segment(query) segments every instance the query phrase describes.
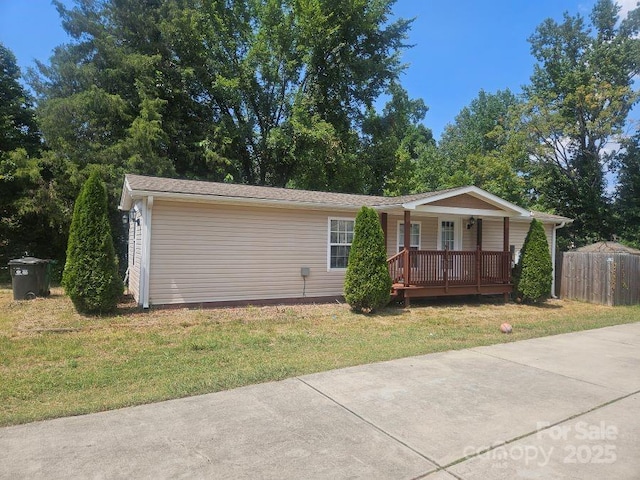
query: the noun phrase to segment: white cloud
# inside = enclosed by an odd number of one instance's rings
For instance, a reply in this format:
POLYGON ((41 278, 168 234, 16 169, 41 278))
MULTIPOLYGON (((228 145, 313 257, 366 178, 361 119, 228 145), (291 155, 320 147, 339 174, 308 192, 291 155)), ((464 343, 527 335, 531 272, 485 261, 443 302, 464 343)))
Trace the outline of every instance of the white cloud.
POLYGON ((619 14, 620 18, 624 18, 630 10, 632 10, 636 8, 638 1, 639 0, 617 0, 616 3, 621 6, 621 10, 619 14))

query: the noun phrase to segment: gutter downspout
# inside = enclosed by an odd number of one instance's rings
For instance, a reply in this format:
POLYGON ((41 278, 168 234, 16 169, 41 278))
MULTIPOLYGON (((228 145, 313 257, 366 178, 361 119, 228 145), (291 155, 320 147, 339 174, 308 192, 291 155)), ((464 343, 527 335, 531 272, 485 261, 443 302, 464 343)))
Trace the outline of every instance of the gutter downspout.
POLYGON ((556 244, 557 230, 564 227, 567 223, 563 221, 561 224, 554 226, 553 230, 552 241, 552 267, 553 273, 552 280, 551 293, 551 297, 555 299, 558 298, 555 293, 556 287, 556 244))
POLYGON ((140 281, 140 302, 142 305, 143 309, 149 309, 149 280, 150 258, 151 232, 153 201, 153 196, 148 196, 143 204, 142 216, 144 229, 143 230, 143 241, 142 245, 140 281))

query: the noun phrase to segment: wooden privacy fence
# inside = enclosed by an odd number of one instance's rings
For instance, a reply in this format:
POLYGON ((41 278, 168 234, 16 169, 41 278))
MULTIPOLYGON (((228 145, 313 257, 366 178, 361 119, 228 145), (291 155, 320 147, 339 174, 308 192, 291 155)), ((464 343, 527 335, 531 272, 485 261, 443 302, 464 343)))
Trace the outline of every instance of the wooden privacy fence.
POLYGON ((609 305, 628 305, 640 303, 640 255, 634 255, 622 253, 601 253, 565 252, 562 256, 560 279, 560 298, 574 299, 609 305))

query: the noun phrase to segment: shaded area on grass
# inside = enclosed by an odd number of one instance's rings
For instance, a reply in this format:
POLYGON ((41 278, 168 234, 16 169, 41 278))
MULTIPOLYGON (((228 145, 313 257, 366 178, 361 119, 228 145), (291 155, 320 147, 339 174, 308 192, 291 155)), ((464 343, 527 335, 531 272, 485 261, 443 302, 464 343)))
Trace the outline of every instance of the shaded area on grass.
POLYGON ((158 309, 143 313, 131 302, 120 304, 117 315, 90 317, 78 315, 68 299, 56 288, 52 297, 28 302, 13 302, 10 289, 0 289, 0 424, 5 425, 61 416, 85 413, 221 390, 342 367, 415 355, 523 339, 637 321, 640 307, 611 307, 574 302, 551 301, 544 307, 507 304, 492 298, 431 300, 414 303, 411 309, 389 308, 372 315, 356 315, 344 304, 254 307, 214 309, 158 309), (498 326, 503 322, 512 323, 515 332, 510 335, 501 334, 498 326))

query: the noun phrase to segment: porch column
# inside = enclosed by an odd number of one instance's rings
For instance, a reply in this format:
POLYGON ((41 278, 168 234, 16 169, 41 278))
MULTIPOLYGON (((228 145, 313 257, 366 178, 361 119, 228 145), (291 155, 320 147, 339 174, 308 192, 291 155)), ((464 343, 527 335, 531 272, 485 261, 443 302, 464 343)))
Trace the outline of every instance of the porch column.
POLYGON ((381 212, 379 216, 382 229, 383 233, 384 239, 385 252, 386 250, 388 256, 388 249, 387 251, 388 241, 388 237, 387 239, 388 231, 388 222, 387 213, 381 212))
POLYGON ((410 250, 411 226, 411 214, 410 210, 405 210, 404 215, 404 247, 406 250, 410 250))
POLYGON ((482 231, 483 223, 482 219, 478 219, 476 222, 476 229, 477 235, 476 242, 476 246, 478 250, 482 250, 482 231))
POLYGON ((505 252, 509 252, 509 246, 510 242, 509 237, 510 237, 509 230, 509 217, 504 217, 503 220, 503 251, 505 252))
MULTIPOLYGON (((405 286, 410 286, 410 275, 411 271, 410 262, 410 257, 409 253, 410 249, 411 219, 411 214, 410 210, 404 210, 404 259, 403 270, 404 282, 405 286)), ((405 300, 405 306, 408 306, 408 302, 405 300)))

